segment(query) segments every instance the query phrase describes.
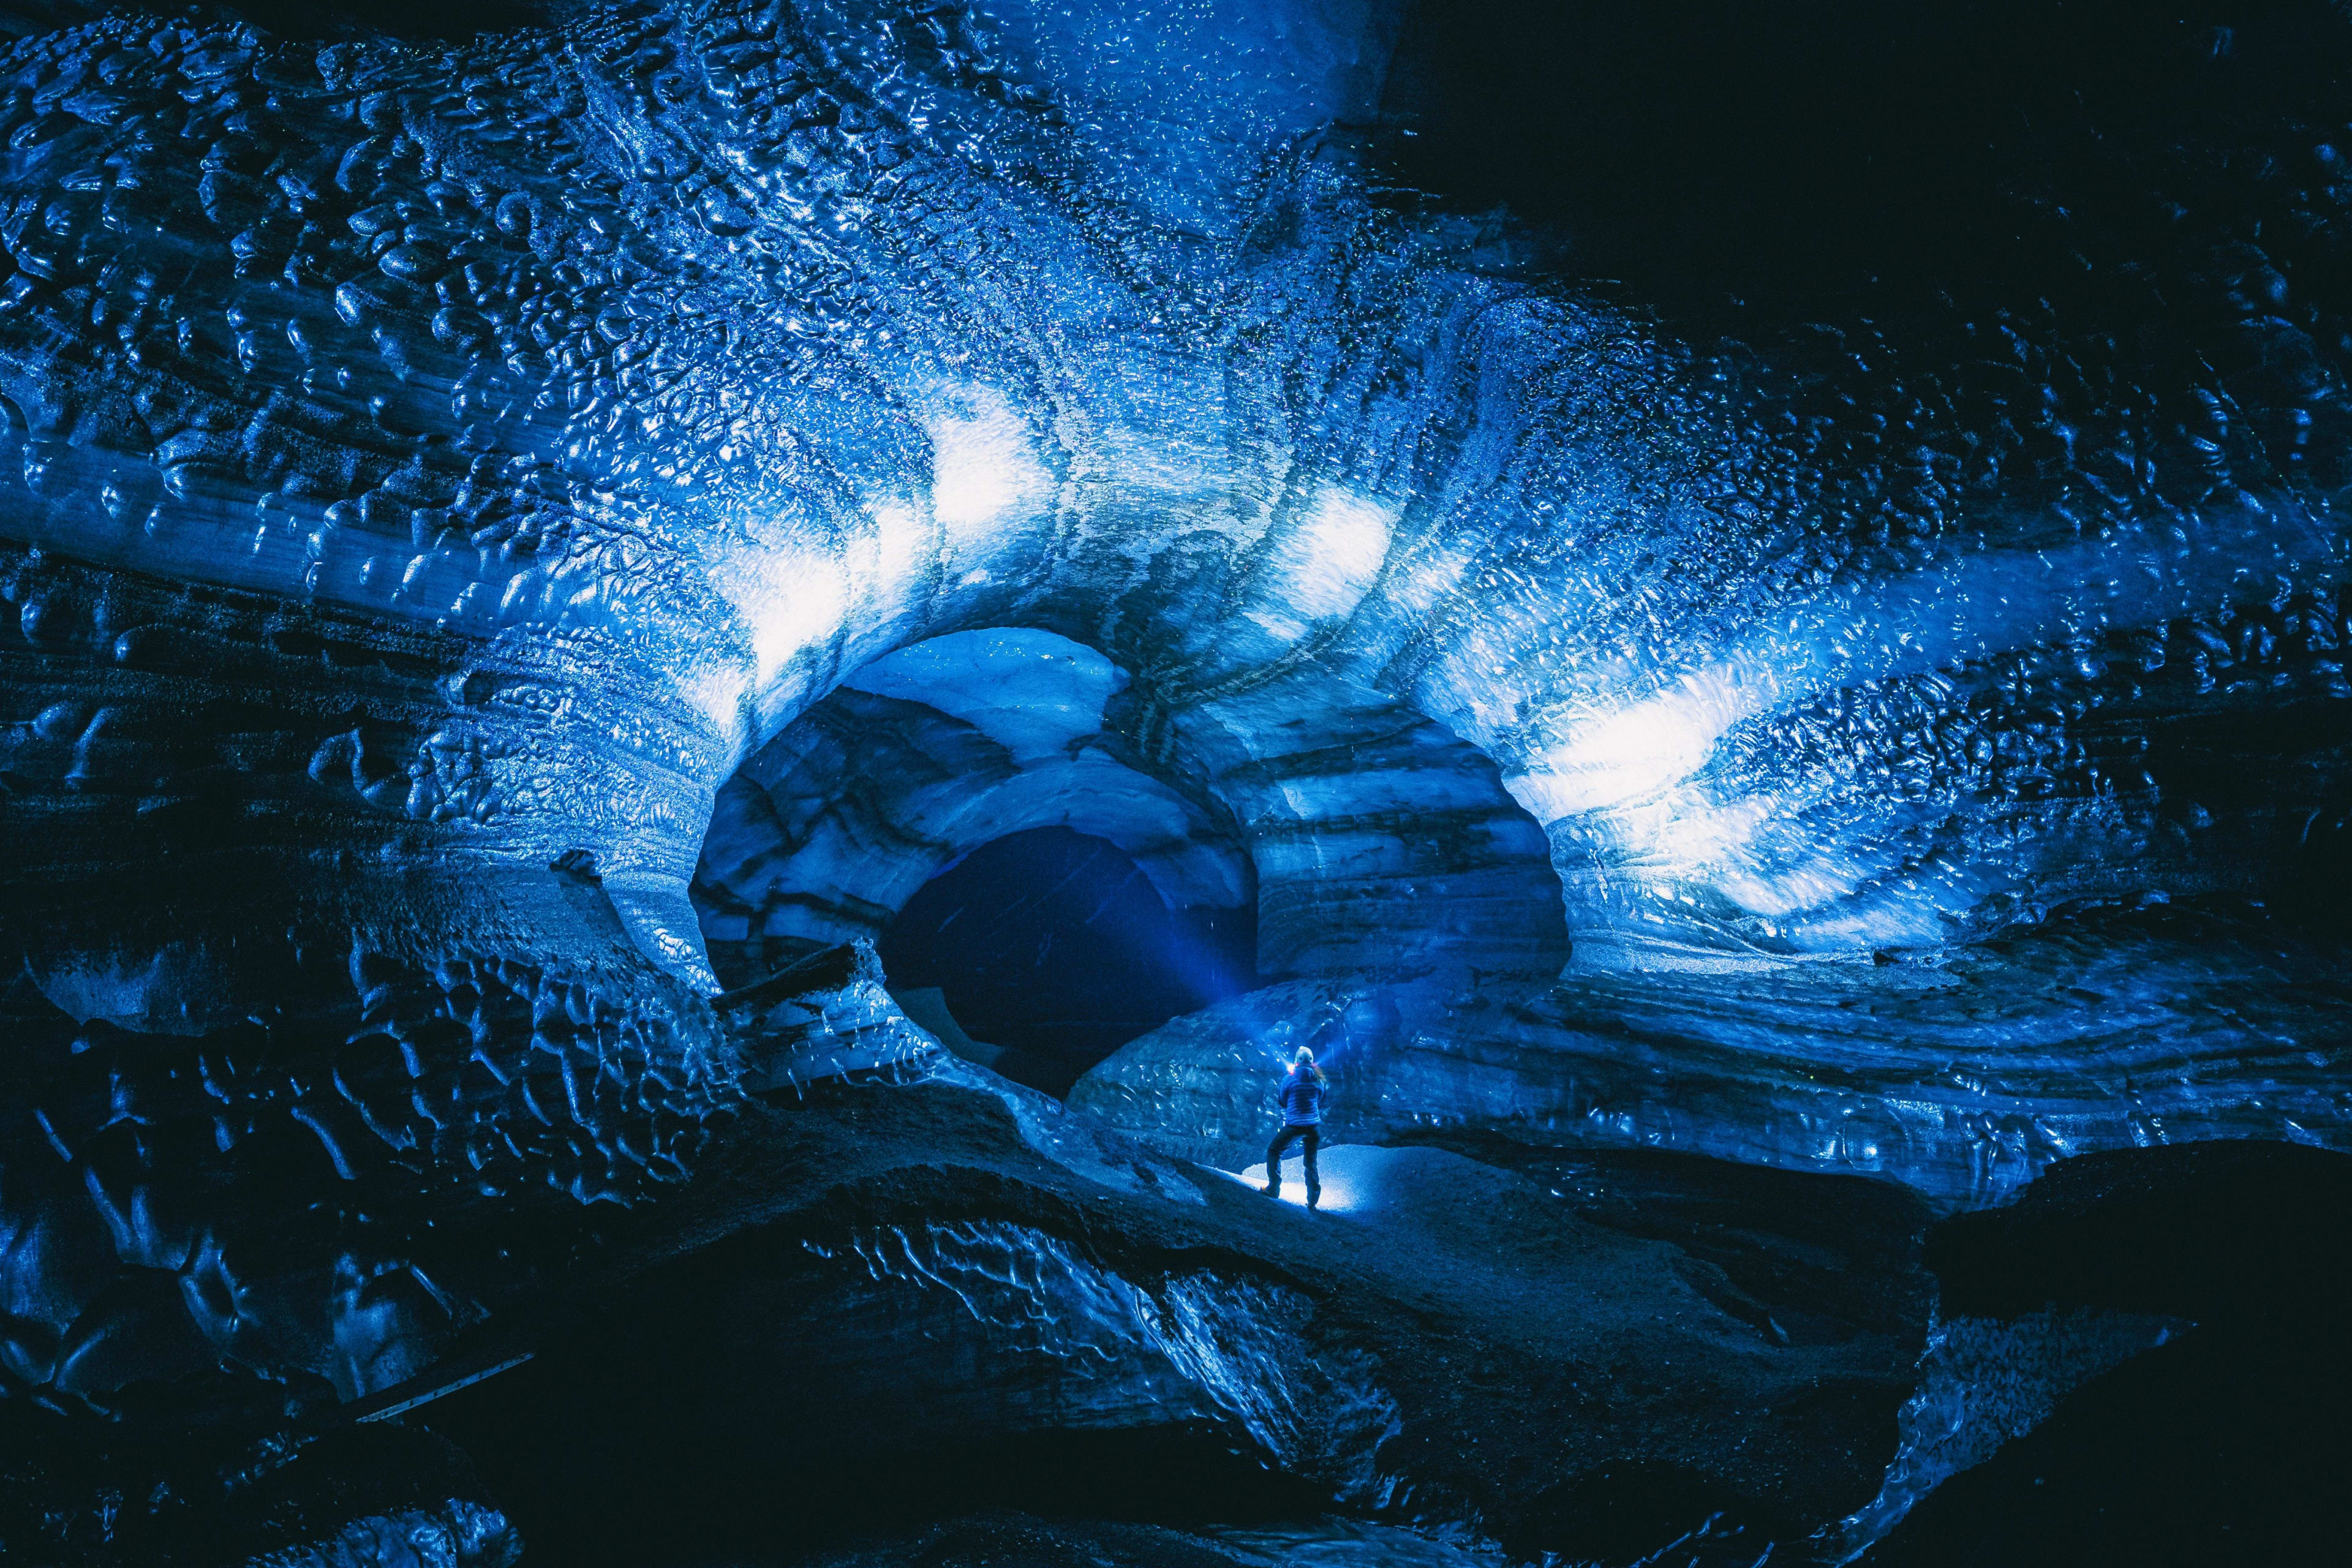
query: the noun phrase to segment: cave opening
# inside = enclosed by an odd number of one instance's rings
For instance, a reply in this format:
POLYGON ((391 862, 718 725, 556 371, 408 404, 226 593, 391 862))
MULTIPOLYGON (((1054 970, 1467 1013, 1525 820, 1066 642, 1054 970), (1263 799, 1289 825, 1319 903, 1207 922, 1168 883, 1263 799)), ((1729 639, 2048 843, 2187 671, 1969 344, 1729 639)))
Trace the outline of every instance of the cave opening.
POLYGON ((1055 825, 1011 834, 982 845, 936 875, 910 898, 882 934, 878 951, 892 994, 909 1016, 955 1050, 1011 1079, 1057 1096, 1121 1045, 1176 1017, 1257 986, 1255 900, 1244 899, 1238 907, 1172 908, 1136 858, 1105 839, 1055 825))
POLYGON ((16 0, 0 293, 0 1560, 24 1567, 978 1568, 990 1563, 1426 1568, 2295 1563, 2342 1553, 2352 1198, 2352 5, 1523 0, 740 4, 735 0, 16 0))

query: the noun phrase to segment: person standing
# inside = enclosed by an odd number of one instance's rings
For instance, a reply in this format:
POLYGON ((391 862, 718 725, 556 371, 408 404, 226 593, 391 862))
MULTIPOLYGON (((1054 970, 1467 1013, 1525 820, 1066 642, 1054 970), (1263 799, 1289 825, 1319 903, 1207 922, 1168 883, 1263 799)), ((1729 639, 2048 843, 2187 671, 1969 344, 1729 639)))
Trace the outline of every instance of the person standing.
POLYGON ((1265 1193, 1279 1197, 1281 1183, 1281 1161, 1293 1142, 1303 1142, 1307 1206, 1312 1210, 1319 1205, 1320 1185, 1318 1163, 1322 1101, 1328 1085, 1309 1047, 1300 1047, 1276 1095, 1283 1123, 1267 1149, 1265 1193))

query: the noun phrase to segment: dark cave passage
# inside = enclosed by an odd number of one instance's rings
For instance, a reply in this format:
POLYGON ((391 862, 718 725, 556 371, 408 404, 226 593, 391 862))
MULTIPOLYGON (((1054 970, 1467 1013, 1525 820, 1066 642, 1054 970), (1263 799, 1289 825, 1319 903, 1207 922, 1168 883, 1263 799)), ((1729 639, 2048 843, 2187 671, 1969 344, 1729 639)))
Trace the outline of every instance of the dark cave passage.
POLYGON ((1255 987, 1256 905, 1172 910, 1135 859, 1109 842, 1063 827, 1043 827, 994 839, 949 868, 914 894, 883 934, 878 949, 892 991, 917 1022, 939 1034, 940 1008, 966 1039, 947 1042, 1015 1080, 1057 1094, 1121 1045, 1176 1016, 1255 987))

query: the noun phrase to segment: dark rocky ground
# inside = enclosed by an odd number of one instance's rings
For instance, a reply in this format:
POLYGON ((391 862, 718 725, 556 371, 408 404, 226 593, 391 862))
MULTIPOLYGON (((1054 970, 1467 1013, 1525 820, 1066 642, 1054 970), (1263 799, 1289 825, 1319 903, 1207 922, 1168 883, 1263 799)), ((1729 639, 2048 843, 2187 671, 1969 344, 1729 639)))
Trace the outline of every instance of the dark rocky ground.
POLYGON ((2352 1356, 2343 1338, 2347 1284, 2352 1284, 2352 1159, 2282 1143, 2203 1143, 2090 1155, 2056 1166, 2011 1207, 1951 1218, 1932 1235, 1928 1252, 1948 1310, 2009 1317, 2049 1302, 2176 1313, 2197 1321, 2192 1331, 2075 1390, 2042 1426, 1930 1495, 1864 1560, 1875 1567, 1967 1563, 2277 1563, 2336 1560, 2345 1551, 2344 1477, 2352 1456, 2352 1356))
MULTIPOLYGON (((1926 1209, 1894 1184, 1790 1175, 1694 1158, 1564 1152, 1490 1137, 1391 1152, 1360 1206, 1314 1215, 1204 1173, 1198 1205, 1084 1191, 949 1089, 833 1091, 776 1121, 776 1138, 734 1140, 780 1164, 850 1173, 752 1217, 723 1240, 642 1271, 542 1350, 534 1365, 433 1407, 427 1422, 476 1453, 523 1531, 564 1561, 651 1561, 654 1552, 730 1551, 870 1529, 875 1521, 992 1504, 1144 1519, 1248 1520, 1310 1514, 1344 1491, 1399 1520, 1470 1521, 1527 1555, 1581 1542, 1629 1558, 1725 1511, 1756 1534, 1798 1535, 1868 1500, 1891 1450, 1931 1290, 1916 1258, 1926 1209), (1298 1453, 1271 1456, 1213 1407, 1187 1416, 1186 1398, 1068 1370, 1055 1348, 1007 1351, 1002 1328, 956 1312, 905 1315, 910 1293, 826 1268, 808 1251, 863 1233, 1012 1224, 1152 1293, 1191 1279, 1249 1302, 1252 1321, 1360 1391, 1302 1401, 1298 1453), (1363 1390, 1393 1403, 1370 1474, 1350 1477, 1315 1449, 1318 1424, 1348 1422, 1363 1390)), ((1235 1376, 1279 1373, 1254 1355, 1227 1332, 1235 1376)))
MULTIPOLYGON (((1223 1174, 1156 1160, 1024 1100, 1063 1159, 1043 1157, 1006 1101, 952 1083, 831 1085, 753 1104, 716 1163, 677 1200, 585 1230, 518 1337, 470 1346, 486 1363, 529 1348, 532 1361, 386 1423, 351 1427, 298 1390, 275 1415, 252 1391, 152 1390, 148 1419, 96 1425, 14 1405, 0 1492, 11 1562, 229 1563, 366 1528, 439 1529, 459 1563, 536 1563, 900 1568, 1007 1564, 1464 1563, 1510 1560, 1633 1563, 1682 1537, 1675 1563, 1808 1562, 1805 1540, 1877 1492, 1937 1292, 1947 1317, 2011 1319, 2054 1304, 2192 1318, 2196 1329, 2073 1392, 2043 1426, 1938 1489, 1868 1554, 1870 1563, 2289 1562, 2326 1543, 2343 1458, 2347 1356, 2337 1342, 2352 1159, 2285 1145, 2241 1143, 2126 1152, 2063 1163, 2011 1207, 1940 1220, 1897 1184, 1785 1173, 1660 1152, 1578 1149, 1493 1131, 1428 1131, 1407 1144, 1327 1150, 1328 1213, 1273 1202, 1223 1174)), ((484 1217, 467 1245, 499 1246, 499 1222, 484 1217)))

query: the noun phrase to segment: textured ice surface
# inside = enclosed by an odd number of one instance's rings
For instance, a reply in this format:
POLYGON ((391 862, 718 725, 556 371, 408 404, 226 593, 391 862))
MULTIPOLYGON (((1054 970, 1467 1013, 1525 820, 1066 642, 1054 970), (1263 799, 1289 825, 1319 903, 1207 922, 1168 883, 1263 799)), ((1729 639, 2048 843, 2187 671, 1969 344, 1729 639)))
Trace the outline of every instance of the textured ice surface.
POLYGON ((1158 1135, 1231 1140, 1265 1058, 1345 1016, 1350 1115, 1374 1125, 1533 1115, 1619 1140, 1892 1173, 1952 1196, 1990 1197, 2058 1152, 2207 1132, 2344 1141, 2342 998, 2330 949, 2234 929, 2148 937, 2122 915, 2163 897, 2330 913, 2346 865, 2343 355, 2325 269, 2289 253, 2342 205, 2336 150, 2316 132, 2242 156, 2243 203, 2180 225, 2105 316, 2039 300, 1787 326, 1746 342, 1669 330, 1610 293, 1507 266, 1395 191, 1369 143, 1399 16, 1380 4, 696 3, 597 5, 474 39, 281 38, 215 16, 111 16, 12 42, 0 67, 0 687, 12 1047, 0 1071, 0 1367, 8 1388, 69 1403, 222 1363, 381 1388, 520 1287, 534 1262, 456 1247, 442 1222, 499 1205, 637 1203, 687 1175, 740 1089, 907 1067, 928 1051, 868 973, 714 1012, 707 934, 781 961, 872 934, 931 870, 987 836, 1060 819, 1129 844, 1182 902, 1257 898, 1266 992, 1153 1037, 1088 1100, 1158 1135))
POLYGON ((1879 1498, 1813 1542, 1829 1562, 1850 1562, 1892 1529, 1916 1500, 1949 1476, 1988 1459, 2002 1444, 2037 1426, 2072 1389, 2139 1353, 2163 1344, 2189 1325, 2185 1320, 2095 1310, 2054 1308, 2012 1320, 1961 1318, 1935 1325, 1922 1360, 1920 1386, 1901 1412, 1902 1443, 1879 1498))
POLYGON ((1235 1552, 1240 1563, 1299 1564, 1304 1568, 1495 1568, 1505 1560, 1499 1551, 1475 1542, 1424 1538, 1395 1528, 1336 1518, 1315 1525, 1214 1528, 1206 1532, 1212 1540, 1235 1552))
MULTIPOLYGON (((1018 1407, 973 1423, 976 1429, 1019 1430, 1044 1418, 1082 1428, 1201 1418, 1229 1422, 1283 1469, 1307 1476, 1346 1502, 1370 1502, 1379 1488, 1378 1448, 1398 1428, 1395 1402, 1378 1386, 1375 1364, 1335 1363, 1310 1352, 1299 1329, 1314 1309, 1306 1298, 1279 1287, 1189 1268, 1141 1285, 1082 1257, 1055 1237, 993 1222, 980 1221, 857 1234, 846 1248, 877 1288, 944 1292, 980 1331, 984 1351, 956 1351, 952 1329, 933 1320, 919 1339, 947 1342, 950 1357, 1042 1359, 1051 1370, 1013 1376, 962 1372, 973 1385, 926 1421, 972 1419, 958 1404, 1004 1402, 1018 1407)), ((910 1310, 887 1293, 873 1310, 896 1313, 910 1310)), ((911 1387, 935 1381, 909 1365, 901 1375, 911 1387)))
POLYGON ((419 1510, 362 1519, 344 1526, 333 1538, 305 1547, 286 1550, 253 1560, 252 1568, 507 1568, 521 1560, 521 1543, 509 1523, 493 1510, 453 1499, 444 1510, 430 1512, 419 1510))
POLYGON ((1370 1140, 1419 1126, 1522 1120, 1604 1144, 1654 1145, 1790 1166, 1892 1174, 1936 1194, 1972 1204, 1997 1201, 2054 1159, 2095 1149, 2253 1135, 2322 1143, 2339 1140, 2347 1106, 2342 1071, 2347 1021, 2334 959, 2263 924, 2156 905, 2095 912, 2016 941, 1959 951, 1943 961, 1748 974, 1572 975, 1540 994, 1348 980, 1289 983, 1215 1005, 1131 1042, 1081 1079, 1071 1101, 1162 1146, 1234 1169, 1260 1156, 1271 1089, 1296 1047, 1311 1043, 1336 1082, 1327 1119, 1341 1136, 1370 1140))
MULTIPOLYGON (((1234 907, 1251 894, 1249 874, 1231 817, 1126 763, 1105 736, 1104 709, 1126 680, 1100 654, 1051 634, 982 631, 929 640, 868 666, 751 761, 720 790, 696 888, 703 933, 714 954, 736 954, 739 942, 775 948, 872 938, 923 882, 977 847, 1024 829, 1064 825, 1110 841, 1135 858, 1173 906, 1234 907)), ((748 971, 766 969, 745 952, 731 961, 748 971)))
MULTIPOLYGON (((480 847, 587 845, 628 921, 662 962, 692 966, 676 890, 730 762, 868 659, 924 633, 1027 622, 1102 647, 1172 723, 1310 667, 1391 695, 1496 760, 1507 790, 1550 834, 1573 931, 1596 963, 1929 944, 2007 923, 2052 893, 2244 884, 2251 822, 2193 829, 2148 765, 2148 724, 2336 690, 2335 531, 2316 492, 2230 412, 2259 392, 2272 409, 2329 395, 2330 371, 2296 327, 2256 312, 2238 330, 2273 346, 2259 378, 2169 408, 2156 457, 2115 351, 2046 320, 1974 322, 1969 356, 1948 368, 1852 337, 1820 358, 1832 397, 1783 370, 1672 342, 1620 310, 1468 271, 1377 205, 1336 145, 1297 142, 1378 69, 1378 13, 1235 6, 1129 26, 1105 9, 928 12, 720 5, 583 13, 557 47, 529 30, 457 46, 278 43, 245 29, 122 18, 17 45, 10 170, 16 532, 85 561, 330 601, 467 638, 451 682, 479 696, 390 763, 379 808, 480 847), (2006 416, 1992 382, 2032 390, 2030 416, 2006 416)), ((18 591, 28 637, 54 637, 89 613, 29 582, 18 591)), ((128 666, 186 634, 109 623, 128 666)), ((105 752, 87 716, 59 741, 105 752)))

